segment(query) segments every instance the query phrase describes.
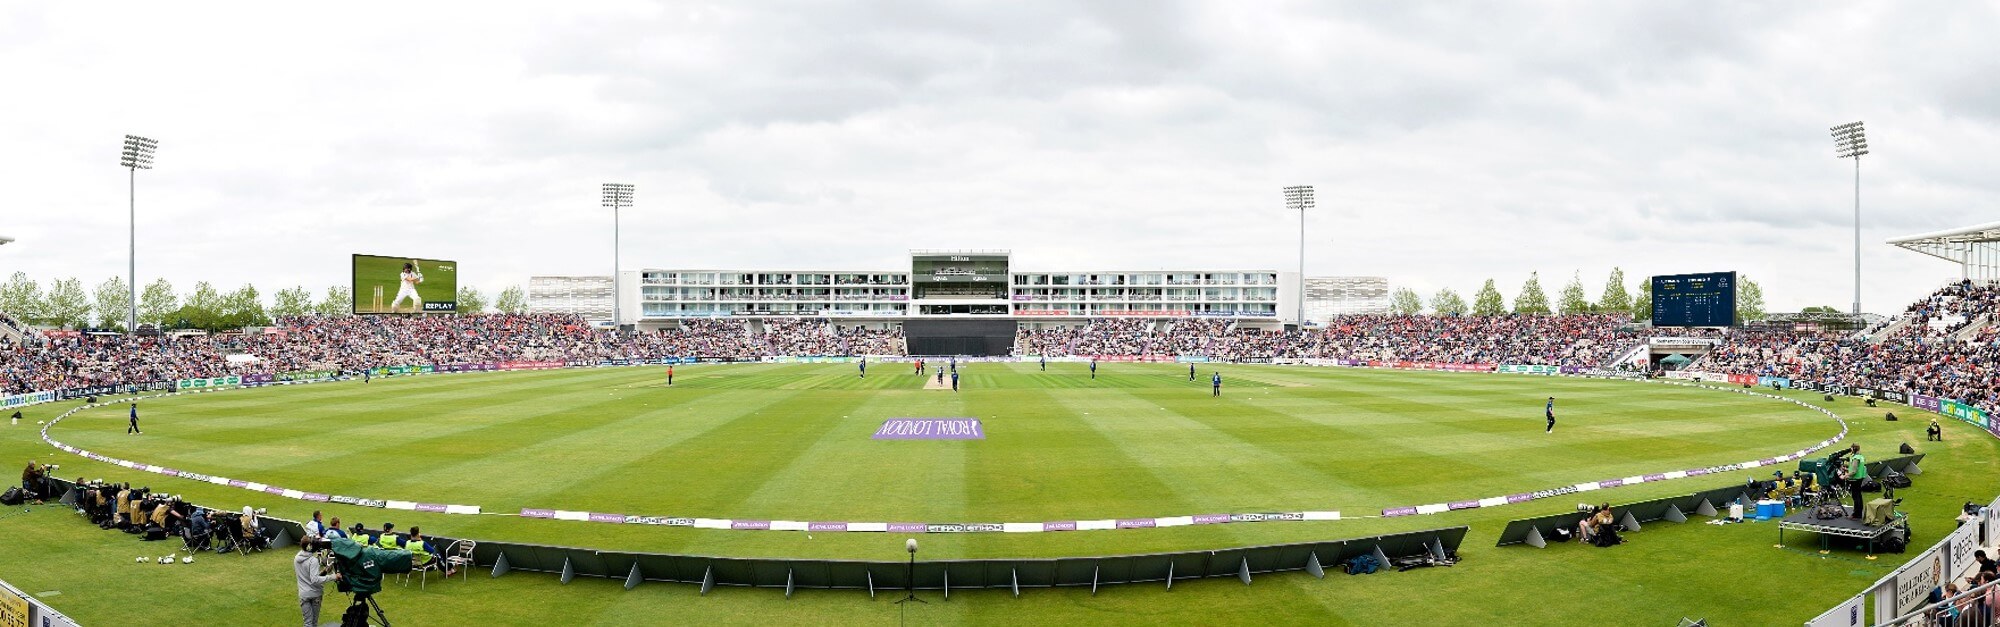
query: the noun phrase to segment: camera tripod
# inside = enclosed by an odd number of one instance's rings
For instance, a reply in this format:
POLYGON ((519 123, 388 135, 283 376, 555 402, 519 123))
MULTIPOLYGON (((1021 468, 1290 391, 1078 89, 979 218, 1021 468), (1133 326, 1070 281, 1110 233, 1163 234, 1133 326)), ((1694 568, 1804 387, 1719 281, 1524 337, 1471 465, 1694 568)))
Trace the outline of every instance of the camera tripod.
MULTIPOLYGON (((373 611, 373 621, 383 627, 390 627, 390 623, 381 607, 374 599, 372 593, 363 595, 354 595, 353 600, 349 607, 348 612, 352 611, 355 606, 367 606, 362 615, 365 621, 368 612, 373 611)), ((343 626, 348 625, 346 621, 347 614, 343 612, 343 626)))

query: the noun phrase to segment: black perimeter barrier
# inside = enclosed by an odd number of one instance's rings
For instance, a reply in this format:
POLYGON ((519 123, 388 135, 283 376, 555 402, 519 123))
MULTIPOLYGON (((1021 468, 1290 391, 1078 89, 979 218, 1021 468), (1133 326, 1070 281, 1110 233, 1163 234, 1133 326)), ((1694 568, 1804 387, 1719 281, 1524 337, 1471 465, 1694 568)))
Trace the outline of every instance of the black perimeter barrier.
POLYGON ((909 355, 943 355, 1002 356, 1010 354, 1016 338, 1016 322, 1009 320, 905 320, 902 325, 909 355))
MULTIPOLYGON (((1659 521, 1684 522, 1689 515, 1715 516, 1731 502, 1745 496, 1746 486, 1738 484, 1677 496, 1612 506, 1614 514, 1624 531, 1639 531, 1642 523, 1659 521)), ((1588 514, 1581 512, 1566 512, 1558 514, 1510 521, 1500 536, 1496 547, 1523 543, 1540 548, 1544 546, 1550 534, 1557 528, 1573 528, 1588 514)), ((1922 471, 1917 467, 1924 454, 1896 457, 1869 463, 1870 477, 1882 476, 1884 468, 1894 468, 1906 474, 1917 474, 1922 471)), ((1746 470, 1753 473, 1777 467, 1763 466, 1746 470)), ((1714 474, 1720 477, 1739 471, 1714 474)))
MULTIPOLYGON (((908 562, 739 558, 624 552, 479 540, 474 550, 475 566, 491 568, 493 578, 515 570, 558 574, 564 585, 577 576, 623 579, 628 591, 646 581, 698 584, 703 595, 717 585, 782 589, 789 598, 795 589, 865 589, 872 596, 881 591, 900 591, 910 588, 912 571, 916 590, 942 590, 947 598, 951 589, 986 588, 1010 589, 1017 598, 1022 588, 1089 587, 1094 593, 1100 585, 1163 582, 1169 590, 1177 580, 1235 576, 1248 586, 1255 574, 1303 571, 1322 578, 1327 571, 1340 572, 1343 563, 1357 556, 1374 555, 1383 571, 1394 569, 1392 559, 1426 555, 1441 559, 1456 554, 1469 527, 1459 526, 1349 539, 1173 553, 1065 558, 916 561, 913 572, 908 562)), ((294 545, 306 535, 302 522, 260 514, 261 525, 273 535, 272 549, 294 545)), ((426 534, 440 551, 463 538, 426 534)), ((72 481, 52 479, 64 494, 63 503, 73 504, 72 481)), ((204 507, 212 511, 235 511, 204 507)))

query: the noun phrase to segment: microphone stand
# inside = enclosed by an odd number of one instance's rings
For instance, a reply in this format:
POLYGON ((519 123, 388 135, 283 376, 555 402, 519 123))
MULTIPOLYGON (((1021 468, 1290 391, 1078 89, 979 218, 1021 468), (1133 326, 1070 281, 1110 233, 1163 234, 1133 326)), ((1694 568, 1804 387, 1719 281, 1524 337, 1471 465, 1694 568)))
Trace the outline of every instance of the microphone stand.
POLYGON ((914 573, 914 565, 915 551, 911 550, 909 560, 906 572, 906 586, 907 594, 905 598, 894 602, 899 605, 908 602, 914 601, 920 603, 929 604, 925 600, 918 598, 914 595, 915 586, 914 573))

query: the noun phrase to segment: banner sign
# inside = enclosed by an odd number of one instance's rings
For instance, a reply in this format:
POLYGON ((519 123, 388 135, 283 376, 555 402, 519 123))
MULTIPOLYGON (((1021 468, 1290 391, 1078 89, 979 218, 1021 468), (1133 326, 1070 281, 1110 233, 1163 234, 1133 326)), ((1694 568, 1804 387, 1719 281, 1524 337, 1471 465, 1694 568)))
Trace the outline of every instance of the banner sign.
POLYGON ((1896 615, 1904 614, 1927 604, 1932 590, 1943 585, 1945 573, 1945 556, 1939 547, 1934 547, 1910 562, 1895 578, 1894 588, 1896 615))
POLYGON ((278 381, 287 382, 314 381, 329 380, 334 378, 338 375, 338 371, 332 370, 315 370, 311 371, 301 371, 282 373, 276 376, 278 381))
POLYGON ((1976 407, 1952 400, 1939 400, 1940 413, 1980 427, 1984 429, 1989 427, 1989 421, 1986 413, 1976 407))
POLYGON ((880 440, 982 440, 986 437, 981 422, 975 418, 891 418, 882 423, 871 439, 880 440))
POLYGON ((5 588, 0 588, 0 627, 27 627, 31 626, 30 605, 26 598, 18 595, 5 588))
POLYGON ((91 397, 92 396, 105 396, 117 394, 130 387, 121 385, 103 385, 96 386, 73 388, 63 390, 58 393, 59 398, 66 400, 91 397))
POLYGON ((370 369, 373 374, 377 376, 405 375, 416 374, 424 374, 436 372, 436 366, 432 365, 403 365, 401 366, 387 366, 370 369))
POLYGON ((1909 404, 1915 408, 1941 413, 1942 409, 1940 399, 1933 397, 1922 395, 1911 395, 1909 404))
POLYGON ((1560 373, 1561 369, 1556 366, 1544 365, 1526 365, 1510 364, 1499 366, 1497 372, 1508 373, 1551 375, 1560 373))
POLYGON ((0 408, 7 408, 51 402, 59 399, 59 393, 52 391, 44 391, 0 397, 0 408))
POLYGON ((226 387, 240 384, 240 378, 235 376, 224 377, 185 379, 177 381, 177 387, 181 389, 196 389, 226 387))
POLYGON ((1187 317, 1191 313, 1186 310, 1100 310, 1091 315, 1110 317, 1187 317))

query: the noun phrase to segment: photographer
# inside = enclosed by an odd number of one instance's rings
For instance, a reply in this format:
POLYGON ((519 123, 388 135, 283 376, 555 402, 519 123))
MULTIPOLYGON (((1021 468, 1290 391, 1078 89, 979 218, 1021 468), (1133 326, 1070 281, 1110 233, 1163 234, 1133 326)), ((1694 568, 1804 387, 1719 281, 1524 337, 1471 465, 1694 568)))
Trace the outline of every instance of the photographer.
POLYGON ((32 459, 22 473, 21 489, 28 494, 28 498, 38 503, 42 501, 46 492, 46 477, 51 467, 45 467, 32 459))
POLYGON ((299 605, 305 627, 317 627, 319 619, 324 586, 327 582, 339 580, 339 572, 330 572, 329 565, 323 564, 318 553, 328 549, 327 541, 319 538, 309 538, 302 543, 294 561, 295 574, 298 586, 299 605))

